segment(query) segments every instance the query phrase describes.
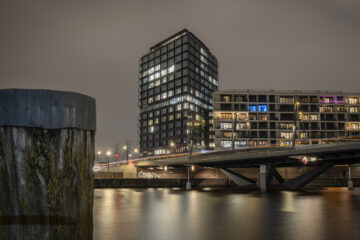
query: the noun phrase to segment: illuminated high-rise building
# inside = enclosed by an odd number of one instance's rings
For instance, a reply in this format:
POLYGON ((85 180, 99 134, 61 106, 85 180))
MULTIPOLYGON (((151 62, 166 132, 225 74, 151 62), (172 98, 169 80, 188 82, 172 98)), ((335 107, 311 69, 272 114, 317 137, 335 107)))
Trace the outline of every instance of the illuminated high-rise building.
POLYGON ((145 155, 155 155, 184 152, 193 152, 213 148, 214 144, 212 128, 212 94, 218 87, 218 67, 217 60, 203 42, 186 29, 185 29, 151 47, 149 52, 140 58, 139 69, 139 105, 140 109, 139 124, 139 141, 141 153, 145 155))

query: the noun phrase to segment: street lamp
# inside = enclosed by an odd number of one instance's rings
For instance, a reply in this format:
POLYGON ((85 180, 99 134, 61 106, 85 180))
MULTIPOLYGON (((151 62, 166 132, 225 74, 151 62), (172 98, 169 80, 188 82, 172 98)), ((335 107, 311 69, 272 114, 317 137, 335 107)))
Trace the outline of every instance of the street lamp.
POLYGON ((109 151, 106 152, 107 157, 108 167, 108 173, 109 171, 109 164, 111 152, 109 151))
POLYGON ((250 139, 251 143, 252 146, 253 144, 251 130, 251 126, 250 122, 246 122, 247 127, 250 139))
POLYGON ((126 150, 126 158, 128 164, 129 154, 128 149, 128 145, 127 144, 123 146, 123 149, 126 150))
POLYGON ((97 150, 97 163, 99 163, 99 159, 101 154, 103 153, 99 150, 98 152, 97 150))
POLYGON ((294 108, 293 125, 293 133, 292 146, 295 147, 296 141, 296 135, 297 125, 298 111, 298 107, 300 103, 297 101, 295 104, 294 108))

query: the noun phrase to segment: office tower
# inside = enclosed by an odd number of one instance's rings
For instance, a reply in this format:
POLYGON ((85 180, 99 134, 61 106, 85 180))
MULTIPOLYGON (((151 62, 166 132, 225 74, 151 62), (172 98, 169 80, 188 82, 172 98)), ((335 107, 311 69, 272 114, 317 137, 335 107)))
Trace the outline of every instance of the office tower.
POLYGON ((213 98, 214 102, 214 118, 215 144, 217 149, 235 149, 247 146, 262 146, 267 145, 290 146, 302 144, 317 144, 335 142, 354 141, 359 140, 360 128, 360 93, 349 93, 321 91, 284 91, 270 90, 266 91, 246 89, 244 90, 226 90, 216 91, 213 98))
POLYGON ((185 29, 151 47, 149 52, 140 58, 139 69, 139 106, 140 110, 139 123, 139 141, 141 153, 145 155, 157 155, 173 153, 192 152, 214 148, 212 125, 212 94, 218 87, 218 73, 217 60, 203 42, 186 29, 185 29))

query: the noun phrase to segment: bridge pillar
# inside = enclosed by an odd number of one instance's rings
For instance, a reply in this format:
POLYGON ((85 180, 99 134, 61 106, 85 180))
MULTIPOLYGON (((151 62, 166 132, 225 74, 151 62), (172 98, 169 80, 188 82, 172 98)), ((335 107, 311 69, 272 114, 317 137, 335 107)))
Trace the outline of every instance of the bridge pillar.
POLYGON ((269 166, 264 164, 261 164, 260 167, 260 191, 261 193, 265 193, 269 190, 268 177, 269 166))
POLYGON ((191 190, 190 174, 190 167, 187 167, 187 179, 186 186, 186 190, 191 190))

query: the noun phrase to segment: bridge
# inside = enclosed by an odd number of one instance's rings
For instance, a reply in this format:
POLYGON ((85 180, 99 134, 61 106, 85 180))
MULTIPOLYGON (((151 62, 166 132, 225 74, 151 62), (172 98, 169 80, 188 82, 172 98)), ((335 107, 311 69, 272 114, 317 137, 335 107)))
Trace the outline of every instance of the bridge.
MULTIPOLYGON (((274 187, 278 188, 295 190, 301 188, 327 170, 336 165, 352 164, 360 162, 360 142, 355 142, 351 143, 343 143, 325 144, 303 145, 292 147, 261 147, 227 151, 219 151, 193 155, 185 154, 178 156, 172 156, 159 158, 148 160, 147 159, 134 161, 134 166, 143 168, 160 167, 181 167, 194 165, 198 166, 218 168, 227 176, 239 186, 254 184, 259 185, 262 192, 265 192, 274 187), (276 167, 285 167, 298 166, 303 165, 314 167, 309 171, 293 179, 285 181, 277 171, 276 167), (256 182, 230 169, 231 168, 245 168, 247 167, 259 167, 260 173, 260 180, 256 182)), ((351 179, 348 187, 352 186, 351 179)), ((350 171, 349 167, 349 176, 351 176, 350 171)))

